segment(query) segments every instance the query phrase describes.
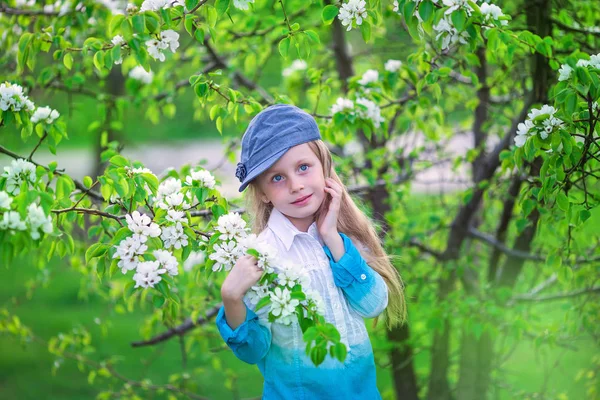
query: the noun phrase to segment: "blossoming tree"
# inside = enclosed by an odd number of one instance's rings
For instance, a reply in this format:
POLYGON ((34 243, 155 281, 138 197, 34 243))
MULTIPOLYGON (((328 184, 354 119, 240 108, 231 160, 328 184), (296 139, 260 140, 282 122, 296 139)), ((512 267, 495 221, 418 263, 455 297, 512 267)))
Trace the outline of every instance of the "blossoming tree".
MULTIPOLYGON (((600 13, 588 1, 570 3, 572 12, 554 10, 548 0, 529 5, 514 0, 496 4, 475 0, 326 1, 206 0, 148 0, 131 3, 115 0, 13 1, 0 5, 1 61, 5 73, 0 88, 0 129, 4 135, 19 136, 32 150, 24 155, 0 145, 0 152, 12 159, 0 178, 0 254, 3 265, 13 268, 14 260, 26 251, 43 260, 58 256, 84 259, 87 267, 81 270, 93 290, 132 311, 139 302, 153 304, 144 331, 146 338, 133 346, 147 346, 200 330, 207 332, 219 306, 217 287, 238 258, 248 253, 257 257, 265 274, 247 296, 257 308, 267 307, 270 322, 301 325, 308 353, 317 366, 328 356, 343 361, 347 352, 335 327, 326 321, 319 294, 308 291, 302 266, 292 265, 249 232, 242 214, 223 197, 211 172, 193 164, 159 175, 121 155, 117 138, 126 110, 142 105, 152 121, 173 116, 177 97, 189 90, 197 97, 197 118, 213 121, 220 133, 239 132, 260 109, 275 102, 294 102, 313 113, 333 151, 341 173, 371 208, 390 252, 404 257, 399 268, 424 324, 409 323, 377 338, 386 346, 394 384, 390 397, 449 399, 454 389, 460 399, 478 399, 499 389, 492 377, 493 361, 511 352, 506 343, 497 344, 498 337, 533 338, 538 345, 558 346, 564 335, 581 328, 598 338, 598 303, 584 300, 574 308, 579 316, 567 329, 541 334, 535 322, 525 323, 532 303, 563 298, 588 298, 596 293, 598 231, 591 228, 598 221, 600 54, 592 54, 598 43, 600 13), (102 111, 98 120, 90 121, 90 131, 100 132, 102 172, 78 182, 53 163, 46 165, 34 161, 40 146, 54 152, 71 130, 60 111, 35 99, 47 92, 93 97, 102 111), (448 210, 418 208, 410 196, 411 184, 431 165, 451 161, 455 168, 471 165, 471 182, 448 210), (464 124, 471 124, 472 148, 467 154, 448 161, 442 146, 464 124), (430 369, 426 375, 413 369, 413 352, 430 349, 430 369), (266 66, 281 74, 281 88, 264 87, 266 66), (116 75, 125 80, 126 93, 108 91, 106 83, 116 75), (450 360, 451 335, 460 332, 459 361, 450 360), (397 140, 414 139, 419 134, 424 140, 423 146, 399 146, 397 140), (362 149, 348 158, 348 143, 355 141, 362 149), (536 275, 523 267, 525 261, 542 266, 536 275), (458 379, 449 380, 451 363, 458 364, 458 379), (463 246, 474 241, 490 247, 463 246), (561 240, 539 241, 544 235, 561 240), (402 48, 392 46, 400 36, 402 48)), ((49 338, 48 349, 59 358, 72 358, 83 364, 92 382, 99 373, 100 398, 135 396, 148 391, 201 399, 194 382, 175 374, 176 384, 125 380, 112 360, 95 360, 86 356, 90 336, 76 332, 49 338)), ((0 330, 25 339, 36 337, 9 307, 1 313, 0 330)), ((202 333, 188 340, 202 341, 202 333)))

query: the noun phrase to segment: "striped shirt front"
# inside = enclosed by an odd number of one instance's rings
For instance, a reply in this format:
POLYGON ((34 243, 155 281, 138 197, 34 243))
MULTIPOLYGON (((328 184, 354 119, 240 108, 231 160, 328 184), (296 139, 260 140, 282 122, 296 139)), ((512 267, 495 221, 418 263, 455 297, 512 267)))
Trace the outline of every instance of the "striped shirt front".
POLYGON ((301 330, 296 319, 289 325, 268 322, 269 307, 263 307, 255 313, 253 305, 246 296, 244 300, 247 309, 246 320, 233 331, 227 324, 223 306, 219 311, 216 321, 220 334, 239 359, 251 364, 257 364, 264 379, 263 400, 287 399, 381 399, 376 383, 375 367, 371 345, 363 318, 371 318, 379 315, 387 307, 388 296, 387 287, 382 277, 368 266, 350 238, 342 233, 346 254, 336 263, 321 238, 315 222, 309 227, 308 232, 299 231, 286 216, 273 208, 266 228, 258 237, 277 249, 279 256, 303 266, 311 278, 308 289, 319 291, 325 306, 325 319, 336 326, 340 333, 341 339, 349 351, 344 363, 329 356, 316 368, 306 353, 301 330))

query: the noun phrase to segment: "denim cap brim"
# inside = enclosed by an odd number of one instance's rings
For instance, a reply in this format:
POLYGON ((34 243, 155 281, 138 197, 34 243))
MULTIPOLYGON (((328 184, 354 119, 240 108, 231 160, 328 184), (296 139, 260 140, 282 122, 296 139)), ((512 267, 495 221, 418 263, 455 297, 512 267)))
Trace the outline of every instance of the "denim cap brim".
POLYGON ((248 184, 273 165, 292 147, 312 141, 317 140, 321 138, 317 123, 312 116, 296 106, 285 104, 276 104, 265 109, 255 116, 249 125, 242 139, 242 167, 240 171, 244 175, 238 192, 242 192, 248 184))

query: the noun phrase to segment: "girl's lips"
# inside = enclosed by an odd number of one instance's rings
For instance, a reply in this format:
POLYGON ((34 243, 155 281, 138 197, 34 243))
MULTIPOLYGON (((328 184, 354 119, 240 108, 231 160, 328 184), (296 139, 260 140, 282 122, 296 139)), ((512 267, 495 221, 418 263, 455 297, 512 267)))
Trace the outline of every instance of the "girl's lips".
POLYGON ((307 203, 308 201, 312 196, 312 194, 307 196, 306 197, 299 201, 294 202, 291 204, 298 205, 303 205, 307 203))

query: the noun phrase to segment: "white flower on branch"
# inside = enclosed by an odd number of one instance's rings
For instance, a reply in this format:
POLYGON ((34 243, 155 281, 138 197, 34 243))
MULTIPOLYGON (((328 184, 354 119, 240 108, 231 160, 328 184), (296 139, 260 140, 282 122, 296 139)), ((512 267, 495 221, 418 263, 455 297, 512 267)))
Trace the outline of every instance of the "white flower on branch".
POLYGON ((459 10, 460 9, 464 9, 469 16, 470 16, 473 10, 471 6, 468 4, 468 0, 442 0, 444 5, 445 6, 450 7, 445 11, 445 15, 448 15, 455 11, 459 10))
POLYGON ((144 68, 140 66, 135 66, 129 73, 129 77, 130 77, 145 84, 151 84, 153 80, 154 74, 152 71, 147 72, 144 68))
POLYGON ((0 230, 5 230, 10 229, 15 230, 19 230, 23 231, 27 229, 25 221, 22 221, 20 215, 17 211, 9 211, 3 214, 3 218, 0 222, 0 230))
POLYGON ((200 169, 202 170, 192 171, 190 175, 186 177, 186 183, 191 186, 192 186, 194 182, 199 182, 201 186, 211 189, 214 188, 216 182, 214 177, 208 170, 200 169))
POLYGON ((402 62, 398 60, 389 59, 385 64, 385 67, 384 67, 386 71, 391 72, 393 73, 398 71, 401 67, 402 66, 402 62))
POLYGON ((303 60, 296 59, 298 60, 294 60, 290 66, 286 68, 282 71, 282 77, 286 77, 290 76, 296 72, 307 70, 307 63, 303 60))
POLYGON ((134 233, 133 237, 143 243, 146 242, 148 237, 158 237, 161 233, 160 227, 156 223, 152 222, 151 218, 146 215, 142 214, 135 210, 131 215, 126 215, 126 219, 129 229, 134 233))
POLYGON ((357 113, 360 118, 365 119, 371 120, 375 128, 379 128, 384 121, 383 117, 381 115, 381 109, 373 102, 367 99, 363 98, 356 98, 356 104, 365 107, 357 107, 357 113))
MULTIPOLYGON (((481 12, 484 17, 484 21, 490 21, 491 19, 498 20, 499 18, 504 16, 503 12, 502 12, 501 8, 493 4, 483 3, 480 7, 481 12)), ((501 25, 507 25, 509 21, 505 20, 501 20, 501 25)))
POLYGON ((239 240, 239 251, 242 255, 246 253, 248 249, 255 249, 259 254, 257 265, 260 268, 264 270, 268 273, 273 273, 274 271, 273 267, 277 262, 277 249, 265 241, 259 240, 255 234, 250 234, 239 240))
POLYGON ((183 247, 188 245, 188 238, 183 229, 183 225, 179 222, 172 226, 168 226, 163 228, 161 238, 163 241, 166 248, 175 247, 175 249, 179 249, 183 247))
POLYGON ((156 202, 162 202, 166 196, 177 193, 182 190, 182 185, 180 180, 173 177, 169 177, 169 178, 160 183, 158 188, 157 195, 155 199, 156 202))
POLYGON ((559 74, 558 81, 564 81, 569 79, 571 74, 573 70, 568 64, 563 64, 559 70, 559 74))
MULTIPOLYGON (((309 303, 311 300, 314 305, 315 311, 323 316, 325 313, 325 303, 318 291, 309 289, 303 289, 307 299, 302 303, 309 303)), ((306 310, 304 310, 306 317, 306 310)))
POLYGON ((254 0, 233 0, 233 2, 234 6, 238 9, 244 10, 248 10, 249 8, 249 4, 254 3, 254 0))
POLYGON ((6 184, 5 188, 7 192, 15 196, 20 193, 20 187, 23 182, 27 182, 28 186, 36 181, 36 169, 35 165, 23 159, 18 159, 13 161, 12 159, 11 166, 5 166, 2 176, 6 177, 6 184))
POLYGON ((223 270, 228 271, 234 266, 238 258, 244 254, 240 252, 240 249, 235 241, 232 240, 228 242, 225 241, 220 244, 215 244, 213 248, 215 251, 214 253, 210 254, 209 259, 216 261, 212 268, 213 271, 219 271, 223 270))
POLYGON ((296 264, 287 260, 281 260, 279 263, 279 269, 277 278, 280 286, 287 286, 293 288, 297 283, 304 287, 307 287, 310 282, 310 277, 306 271, 296 264))
POLYGON ((276 287, 274 291, 269 293, 271 300, 271 312, 275 317, 279 317, 277 321, 285 325, 290 325, 295 312, 295 307, 299 304, 299 300, 291 298, 291 291, 287 288, 276 287))
POLYGON ((363 21, 367 16, 366 6, 366 2, 363 0, 349 0, 348 3, 343 4, 339 12, 338 17, 340 19, 343 26, 348 26, 347 31, 351 31, 353 24, 353 20, 355 20, 357 25, 361 25, 363 21))
POLYGON ((364 73, 362 77, 358 82, 359 84, 364 86, 370 84, 368 83, 373 83, 378 81, 379 77, 379 74, 377 70, 369 69, 364 73))
POLYGON ((46 215, 42 207, 33 203, 28 206, 28 213, 26 221, 30 227, 30 232, 32 239, 36 240, 40 238, 40 234, 39 230, 41 229, 43 233, 49 234, 53 232, 52 218, 46 215))
POLYGON ((160 33, 160 39, 152 39, 145 42, 148 50, 148 54, 156 60, 158 60, 162 62, 165 61, 165 56, 162 50, 170 49, 174 54, 179 46, 179 34, 173 30, 165 30, 160 33))
POLYGON ((0 209, 10 209, 10 206, 13 200, 13 199, 8 193, 4 191, 0 191, 0 209))
POLYGON ((351 112, 354 110, 354 104, 351 100, 343 98, 338 98, 336 102, 331 108, 331 114, 342 113, 346 111, 347 110, 351 112))
POLYGON ((153 254, 158 262, 159 262, 160 266, 164 268, 169 275, 173 276, 178 275, 178 263, 176 257, 174 257, 172 253, 166 250, 154 250, 153 254))
POLYGON ((180 192, 176 192, 178 193, 173 193, 168 195, 164 197, 162 202, 159 202, 159 207, 165 210, 174 209, 180 207, 185 210, 191 207, 189 203, 184 200, 184 194, 180 192))
POLYGON ((162 280, 160 275, 166 272, 166 269, 160 268, 161 264, 157 261, 145 261, 139 263, 136 269, 136 272, 133 277, 136 283, 134 288, 141 287, 145 288, 152 287, 156 284, 162 280))
POLYGON ((516 147, 522 147, 529 137, 538 134, 541 139, 545 139, 556 130, 563 127, 563 121, 553 115, 558 111, 554 107, 547 105, 543 105, 541 109, 532 109, 528 114, 528 119, 518 125, 517 134, 514 139, 516 147))
POLYGON ((52 109, 47 106, 45 107, 38 107, 35 111, 31 117, 31 122, 36 123, 41 121, 45 122, 49 124, 53 123, 60 115, 57 110, 52 109))
POLYGON ((247 292, 248 300, 249 300, 251 304, 257 304, 259 300, 269 295, 269 287, 266 283, 262 285, 256 285, 251 287, 251 288, 252 289, 247 292))
POLYGON ((206 256, 204 252, 200 252, 192 251, 188 257, 184 262, 183 267, 184 271, 188 272, 190 271, 196 266, 204 263, 206 256))
POLYGON ((246 222, 238 213, 230 212, 229 214, 223 215, 219 217, 217 226, 216 230, 221 233, 220 239, 225 241, 233 239, 238 240, 246 236, 246 222))
POLYGON ((442 42, 442 49, 447 49, 451 44, 455 44, 457 42, 464 44, 467 44, 468 33, 464 31, 459 33, 457 29, 453 26, 451 21, 449 17, 445 16, 433 28, 438 33, 435 40, 439 40, 440 37, 443 37, 442 42))
POLYGON ((34 103, 27 98, 24 94, 23 88, 19 85, 7 82, 0 84, 0 110, 5 111, 9 110, 17 112, 23 110, 32 111, 35 107, 34 103))
POLYGON ((149 248, 139 240, 133 237, 128 237, 120 242, 113 257, 114 258, 119 258, 118 266, 121 268, 123 274, 127 273, 127 271, 135 269, 139 262, 138 256, 143 254, 149 248))
POLYGON ((172 210, 168 210, 166 218, 169 221, 173 223, 179 223, 177 222, 184 223, 188 223, 188 221, 184 211, 180 211, 174 210, 170 209, 172 210))

